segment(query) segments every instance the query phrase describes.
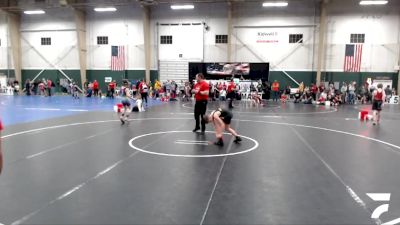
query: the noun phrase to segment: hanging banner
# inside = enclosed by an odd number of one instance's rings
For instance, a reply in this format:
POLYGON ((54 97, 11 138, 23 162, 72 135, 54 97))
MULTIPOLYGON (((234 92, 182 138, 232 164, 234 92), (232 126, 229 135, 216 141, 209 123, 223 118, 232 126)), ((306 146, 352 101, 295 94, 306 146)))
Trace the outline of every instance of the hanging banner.
POLYGON ((276 31, 270 31, 266 32, 257 32, 257 37, 256 42, 259 43, 279 43, 279 33, 276 31))
POLYGON ((383 85, 383 89, 387 88, 388 85, 391 89, 392 87, 393 81, 391 80, 382 80, 374 79, 372 83, 372 87, 373 85, 376 89, 378 84, 382 84, 383 85))

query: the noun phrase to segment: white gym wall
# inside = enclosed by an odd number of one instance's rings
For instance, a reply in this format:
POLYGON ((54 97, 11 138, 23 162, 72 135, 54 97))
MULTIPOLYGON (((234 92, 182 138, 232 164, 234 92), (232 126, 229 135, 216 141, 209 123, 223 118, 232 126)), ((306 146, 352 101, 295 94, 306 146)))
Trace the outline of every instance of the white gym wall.
MULTIPOLYGON (((232 61, 255 62, 266 61, 271 62, 272 70, 303 71, 316 70, 318 27, 294 27, 298 25, 310 25, 319 23, 319 13, 312 1, 290 1, 287 8, 271 9, 263 8, 259 2, 240 2, 234 4, 233 19, 233 26, 290 26, 278 28, 233 28, 233 34, 241 40, 232 37, 232 61), (278 43, 257 43, 259 31, 265 33, 276 32, 278 43), (305 42, 298 46, 288 43, 289 33, 303 33, 305 42), (272 67, 278 63, 277 68, 272 67)), ((326 52, 323 70, 334 72, 343 71, 345 44, 349 43, 350 33, 366 33, 361 70, 363 72, 396 72, 394 68, 398 64, 400 53, 400 1, 391 0, 387 6, 371 7, 360 6, 356 0, 334 1, 329 7, 326 40, 326 52)), ((215 34, 228 34, 227 24, 228 8, 226 3, 197 3, 194 10, 174 11, 170 9, 170 4, 161 4, 152 7, 151 18, 152 70, 159 70, 158 61, 176 61, 181 62, 194 61, 217 62, 227 61, 227 44, 215 44, 215 34), (156 24, 202 23, 203 22, 210 28, 206 31, 203 26, 157 26, 156 24), (159 44, 159 35, 172 35, 174 45, 168 46, 159 44)), ((79 69, 79 61, 76 45, 77 41, 73 12, 71 8, 52 8, 47 10, 45 15, 22 15, 21 34, 27 41, 21 39, 22 49, 22 68, 26 70, 33 69, 54 69, 35 50, 62 69, 79 69), (40 46, 40 37, 52 37, 52 46, 40 46)), ((117 7, 118 11, 114 13, 96 13, 89 7, 87 11, 87 18, 88 70, 98 69, 109 70, 111 45, 124 45, 128 46, 127 63, 129 70, 141 70, 145 69, 143 38, 143 16, 142 9, 137 3, 129 6, 117 7), (101 35, 109 36, 109 45, 98 47, 96 38, 101 35)), ((8 58, 7 41, 7 23, 5 15, 0 15, 0 69, 12 68, 12 57, 8 58)))
MULTIPOLYGON (((128 47, 127 56, 127 70, 139 69, 144 70, 145 66, 144 51, 143 22, 142 24, 142 9, 134 6, 128 6, 124 7, 119 7, 117 13, 97 13, 93 11, 88 11, 87 16, 87 39, 89 51, 88 52, 88 69, 110 69, 111 51, 111 45, 122 45, 128 47), (97 36, 108 36, 109 41, 109 45, 97 45, 97 36)), ((157 69, 155 54, 153 53, 152 69, 157 69)), ((155 38, 153 32, 152 39, 152 48, 154 52, 155 46, 155 38)))
POLYGON ((372 7, 364 6, 359 6, 356 1, 346 1, 341 4, 337 3, 331 6, 328 16, 326 66, 326 70, 331 71, 343 71, 343 65, 345 50, 345 44, 349 44, 350 34, 355 33, 365 33, 365 43, 363 46, 363 53, 361 71, 366 72, 393 72, 395 64, 397 66, 400 55, 400 10, 400 1, 391 1, 389 6, 372 7))
POLYGON ((11 54, 9 57, 8 52, 8 36, 7 38, 8 30, 6 16, 5 14, 0 14, 0 38, 1 42, 0 49, 0 70, 5 70, 9 68, 9 63, 11 66, 11 54))
POLYGON ((55 66, 61 69, 79 69, 79 63, 77 47, 77 38, 74 18, 71 10, 61 9, 53 9, 47 11, 46 14, 38 16, 36 15, 28 15, 22 14, 21 33, 22 65, 22 69, 54 69, 55 66), (51 37, 51 45, 49 46, 41 45, 41 37, 51 37))

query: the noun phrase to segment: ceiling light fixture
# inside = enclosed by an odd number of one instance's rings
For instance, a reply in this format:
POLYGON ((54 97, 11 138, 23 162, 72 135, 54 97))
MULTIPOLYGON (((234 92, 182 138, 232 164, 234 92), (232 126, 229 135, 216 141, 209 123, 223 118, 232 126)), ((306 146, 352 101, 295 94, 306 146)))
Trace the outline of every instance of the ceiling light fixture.
POLYGON ((99 12, 114 12, 118 10, 114 7, 107 7, 105 8, 94 8, 94 11, 99 12))
POLYGON ((263 7, 284 7, 288 6, 288 2, 264 2, 263 5, 263 7))
POLYGON ((372 0, 363 0, 358 4, 363 5, 384 5, 388 3, 388 1, 386 0, 378 0, 374 1, 372 0))
POLYGON ((181 10, 194 9, 194 5, 171 5, 171 9, 176 10, 181 10))
POLYGON ((30 15, 45 14, 45 11, 41 10, 27 10, 29 11, 24 11, 24 14, 30 15))

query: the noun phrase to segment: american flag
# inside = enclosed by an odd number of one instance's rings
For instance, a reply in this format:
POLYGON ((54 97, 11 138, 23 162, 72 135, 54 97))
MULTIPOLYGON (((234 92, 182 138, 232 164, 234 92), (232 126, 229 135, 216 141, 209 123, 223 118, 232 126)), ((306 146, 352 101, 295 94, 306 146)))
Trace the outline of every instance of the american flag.
POLYGON ((347 44, 345 50, 344 70, 344 72, 360 72, 361 66, 362 57, 362 53, 363 45, 361 44, 347 44))
POLYGON ((123 71, 126 69, 125 66, 125 47, 123 46, 111 46, 111 71, 123 71))

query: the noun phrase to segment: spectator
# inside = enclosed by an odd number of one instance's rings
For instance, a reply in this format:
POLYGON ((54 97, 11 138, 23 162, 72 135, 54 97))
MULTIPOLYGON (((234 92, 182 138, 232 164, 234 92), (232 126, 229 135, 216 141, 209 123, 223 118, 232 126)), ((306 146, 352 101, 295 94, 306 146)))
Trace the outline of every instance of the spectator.
POLYGON ((173 80, 171 83, 171 100, 176 100, 177 90, 177 85, 175 81, 173 80))
POLYGON ((332 95, 329 91, 327 97, 326 102, 327 100, 330 104, 331 106, 333 103, 334 99, 334 95, 332 95))
POLYGON ((265 81, 264 85, 265 91, 264 89, 265 96, 263 97, 267 100, 269 100, 271 97, 271 84, 267 81, 265 81))
POLYGON ((257 90, 260 94, 263 90, 262 84, 261 80, 259 80, 257 86, 257 90))
POLYGON ((333 104, 336 106, 340 105, 341 103, 342 105, 342 96, 338 93, 337 93, 334 98, 333 100, 333 104))
POLYGON ((314 101, 316 101, 317 98, 318 88, 316 84, 312 83, 311 86, 311 93, 314 101))
POLYGON ((155 86, 154 84, 155 94, 155 98, 158 98, 159 97, 159 93, 161 89, 162 84, 161 83, 159 80, 155 80, 155 86))
POLYGON ((94 96, 98 96, 99 94, 99 84, 97 80, 94 80, 93 85, 93 92, 94 96))
POLYGON ((165 86, 167 96, 169 96, 171 92, 171 85, 170 80, 167 80, 167 81, 164 86, 165 86))
POLYGON ((272 85, 273 97, 273 101, 278 101, 279 97, 279 93, 280 87, 279 82, 276 80, 275 80, 272 85))
POLYGON ((79 95, 77 94, 79 94, 78 85, 74 82, 72 82, 71 90, 72 96, 74 99, 79 99, 79 95))
POLYGON ((225 89, 222 89, 220 92, 219 97, 220 101, 226 101, 226 96, 227 94, 225 89))
POLYGON ((142 102, 143 100, 146 104, 147 107, 148 102, 148 98, 147 100, 148 94, 148 90, 149 90, 148 86, 144 80, 142 80, 142 81, 139 85, 139 91, 141 95, 142 99, 142 102))
POLYGON ((33 93, 30 94, 38 95, 39 91, 39 84, 40 82, 36 79, 33 83, 33 93))
POLYGON ((110 82, 108 86, 109 87, 109 91, 108 96, 113 99, 114 97, 115 90, 116 84, 115 80, 111 82, 110 82))
POLYGON ((185 89, 184 91, 185 85, 183 80, 181 80, 181 82, 179 86, 179 92, 180 98, 184 98, 183 97, 185 94, 185 89))
POLYGON ((386 96, 386 102, 390 102, 389 101, 392 95, 392 90, 388 84, 384 91, 386 96))
POLYGON ((304 91, 305 87, 303 82, 302 81, 299 85, 299 88, 300 94, 304 94, 304 91))
POLYGON ((41 81, 38 86, 40 91, 40 95, 45 96, 45 85, 43 81, 41 81))
POLYGON ((191 95, 192 95, 191 92, 191 88, 188 82, 185 83, 184 92, 184 96, 183 100, 186 101, 190 101, 191 95))
POLYGON ((356 83, 354 82, 350 84, 348 88, 349 94, 348 92, 349 96, 349 104, 355 104, 355 92, 356 88, 355 87, 356 83))
POLYGON ((215 91, 214 93, 215 89, 214 91, 215 88, 211 81, 209 81, 209 100, 215 101, 215 91))
POLYGON ((51 95, 53 83, 51 79, 48 79, 47 82, 47 86, 48 96, 51 97, 51 95))
POLYGON ((368 97, 369 93, 368 93, 366 88, 365 85, 363 85, 360 90, 359 97, 358 97, 360 102, 362 103, 360 104, 366 104, 368 100, 368 97))
POLYGON ((341 95, 342 101, 344 104, 347 100, 347 93, 348 87, 346 83, 344 81, 341 88, 341 95))
POLYGON ((89 82, 86 78, 86 81, 84 83, 84 91, 86 92, 88 89, 89 82))
POLYGON ((306 93, 305 91, 303 102, 303 104, 312 104, 313 102, 313 100, 311 92, 307 91, 306 93))
MULTIPOLYGON (((137 83, 133 82, 132 83, 131 87, 132 89, 132 96, 136 96, 138 92, 137 91, 138 87, 137 83)), ((140 86, 140 83, 139 84, 140 86)))
POLYGON ((31 83, 29 79, 27 79, 25 83, 25 87, 26 95, 29 96, 31 95, 31 83))
POLYGON ((19 94, 20 88, 20 87, 19 83, 16 79, 13 83, 12 87, 14 88, 14 94, 17 95, 19 94))
POLYGON ((93 92, 93 83, 89 83, 88 85, 87 94, 86 92, 86 97, 90 98, 92 96, 93 92))
POLYGON ((285 88, 285 93, 284 93, 286 96, 286 100, 290 100, 291 94, 291 89, 290 85, 287 85, 286 90, 285 88))
MULTIPOLYGON (((324 82, 320 82, 319 89, 319 95, 322 95, 320 94, 324 93, 325 89, 325 85, 324 82)), ((319 98, 320 96, 318 96, 318 100, 319 98)))
POLYGON ((294 103, 299 103, 301 100, 301 95, 299 90, 298 89, 294 95, 294 103))

